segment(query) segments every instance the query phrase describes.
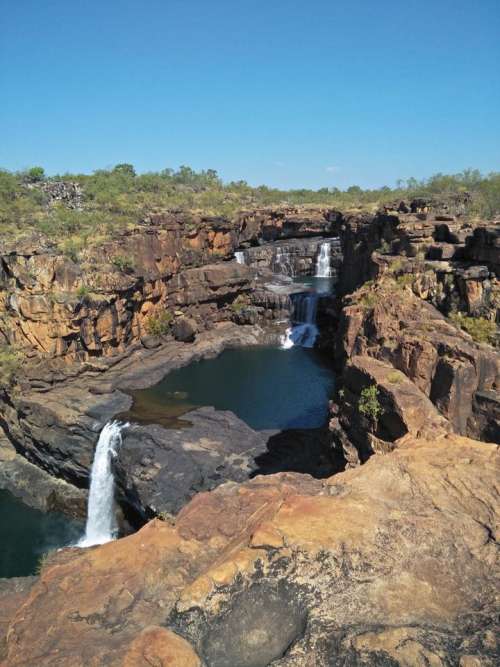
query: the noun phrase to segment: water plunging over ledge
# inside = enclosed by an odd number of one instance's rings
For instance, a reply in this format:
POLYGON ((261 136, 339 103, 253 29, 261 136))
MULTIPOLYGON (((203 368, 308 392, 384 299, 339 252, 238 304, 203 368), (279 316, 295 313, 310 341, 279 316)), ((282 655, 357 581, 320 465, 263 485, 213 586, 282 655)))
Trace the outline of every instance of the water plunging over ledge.
POLYGON ((235 258, 236 262, 243 265, 246 264, 246 260, 244 251, 236 251, 235 254, 235 258))
POLYGON ((121 430, 129 425, 116 422, 108 422, 101 431, 95 451, 93 464, 91 471, 86 528, 84 537, 78 542, 78 546, 85 547, 106 543, 114 539, 117 531, 114 512, 114 476, 112 466, 112 458, 116 456, 118 447, 121 443, 121 430))
POLYGON ((296 346, 307 348, 313 348, 319 332, 316 323, 317 306, 319 297, 315 291, 291 295, 293 305, 292 326, 288 328, 281 340, 281 348, 286 350, 296 346))
POLYGON ((334 289, 334 279, 330 277, 318 277, 307 276, 294 279, 294 283, 303 283, 307 291, 291 294, 293 309, 290 326, 280 340, 282 350, 287 350, 295 346, 310 348, 314 347, 319 331, 316 323, 318 304, 320 297, 332 294, 334 289))
POLYGON ((326 241, 322 242, 320 248, 316 262, 316 271, 315 275, 319 278, 326 278, 330 277, 331 273, 331 244, 330 239, 326 241))

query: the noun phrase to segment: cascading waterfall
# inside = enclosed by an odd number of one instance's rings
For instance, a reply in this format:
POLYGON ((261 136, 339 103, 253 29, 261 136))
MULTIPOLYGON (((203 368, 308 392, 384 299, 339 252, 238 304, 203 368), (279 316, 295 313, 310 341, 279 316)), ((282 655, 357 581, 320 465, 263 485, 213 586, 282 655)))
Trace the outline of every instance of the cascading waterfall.
POLYGON ((244 251, 236 251, 235 254, 235 258, 237 263, 242 264, 246 264, 246 260, 244 251))
POLYGON ((294 346, 298 346, 308 348, 313 348, 318 334, 318 329, 316 325, 316 318, 318 299, 318 295, 314 292, 309 292, 292 295, 293 307, 292 327, 289 327, 281 338, 280 343, 282 349, 289 349, 294 346))
POLYGON ((290 255, 288 249, 280 246, 276 246, 274 260, 274 264, 273 268, 274 272, 292 277, 294 276, 294 271, 290 259, 290 255))
POLYGON ((320 250, 316 260, 316 268, 315 277, 326 278, 331 277, 331 246, 330 241, 326 241, 321 243, 320 250))
POLYGON ((121 430, 129 425, 114 421, 106 424, 102 430, 96 447, 91 471, 86 528, 84 537, 79 541, 78 546, 85 547, 106 543, 114 539, 117 530, 114 512, 114 479, 112 467, 112 458, 116 456, 118 447, 121 443, 121 430))

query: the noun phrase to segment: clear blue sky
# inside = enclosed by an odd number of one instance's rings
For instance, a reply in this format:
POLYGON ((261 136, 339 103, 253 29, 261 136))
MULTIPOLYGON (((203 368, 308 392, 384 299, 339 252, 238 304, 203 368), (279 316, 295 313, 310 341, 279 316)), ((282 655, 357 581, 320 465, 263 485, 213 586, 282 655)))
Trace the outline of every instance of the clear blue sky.
POLYGON ((244 178, 252 184, 264 183, 281 187, 364 186, 392 185, 398 177, 422 177, 438 171, 453 172, 472 166, 487 172, 500 169, 500 0, 199 0, 0 0, 0 166, 14 170, 40 163, 49 174, 66 171, 87 172, 121 162, 132 162, 140 172, 187 164, 195 168, 216 168, 225 180, 244 178))

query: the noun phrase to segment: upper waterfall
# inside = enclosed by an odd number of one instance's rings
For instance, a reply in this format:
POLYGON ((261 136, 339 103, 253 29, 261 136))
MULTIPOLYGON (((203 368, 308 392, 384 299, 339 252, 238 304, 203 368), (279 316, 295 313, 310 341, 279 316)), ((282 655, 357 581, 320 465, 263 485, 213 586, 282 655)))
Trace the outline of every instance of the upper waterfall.
POLYGON ((246 260, 244 251, 236 251, 235 254, 235 258, 237 263, 242 264, 246 264, 246 260))
POLYGON ((106 543, 114 539, 117 530, 113 506, 114 502, 114 479, 112 467, 112 458, 116 456, 118 447, 121 443, 121 430, 129 424, 121 424, 114 421, 106 424, 102 430, 96 447, 91 471, 86 528, 84 537, 79 541, 78 546, 85 547, 106 543))
POLYGON ((294 275, 294 269, 291 260, 290 255, 289 248, 286 247, 276 246, 274 257, 273 268, 274 272, 285 275, 293 277, 294 275))
POLYGON ((330 241, 325 241, 321 243, 319 252, 317 257, 316 264, 316 277, 326 278, 331 276, 331 246, 330 241))

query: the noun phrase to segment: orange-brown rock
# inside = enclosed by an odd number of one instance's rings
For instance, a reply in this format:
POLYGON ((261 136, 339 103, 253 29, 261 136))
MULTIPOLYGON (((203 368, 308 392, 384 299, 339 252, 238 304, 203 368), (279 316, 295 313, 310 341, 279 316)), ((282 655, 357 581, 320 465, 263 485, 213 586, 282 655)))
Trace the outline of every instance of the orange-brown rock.
POLYGON ((5 666, 74 667, 163 664, 201 665, 209 667, 328 667, 335 665, 493 665, 498 661, 497 589, 498 583, 498 447, 449 434, 436 441, 407 439, 399 448, 385 456, 374 456, 363 466, 322 481, 291 473, 259 478, 241 485, 230 483, 195 497, 172 525, 155 520, 134 535, 97 548, 65 550, 51 557, 25 602, 12 617, 7 632, 5 666))
POLYGON ((389 277, 385 277, 374 283, 369 283, 347 298, 340 318, 338 354, 340 364, 352 357, 361 355, 373 357, 399 370, 414 383, 417 389, 430 399, 456 432, 481 437, 480 426, 476 421, 476 394, 496 389, 500 384, 500 363, 498 355, 492 347, 476 343, 469 335, 455 326, 432 306, 418 298, 411 289, 389 277))

